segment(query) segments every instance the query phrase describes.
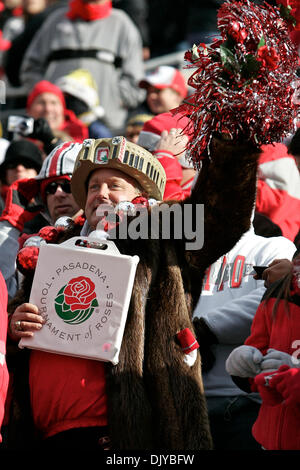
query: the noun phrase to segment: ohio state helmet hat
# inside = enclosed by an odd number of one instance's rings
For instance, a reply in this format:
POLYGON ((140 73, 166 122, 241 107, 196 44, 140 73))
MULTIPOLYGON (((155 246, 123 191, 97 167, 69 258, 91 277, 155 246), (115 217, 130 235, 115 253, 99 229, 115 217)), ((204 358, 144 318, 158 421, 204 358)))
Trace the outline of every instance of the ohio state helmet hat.
POLYGON ((104 169, 109 168, 118 170, 134 178, 149 196, 158 200, 162 200, 166 182, 166 176, 165 171, 158 159, 145 149, 129 141, 124 136, 116 136, 112 138, 94 139, 86 139, 83 143, 77 157, 71 182, 72 193, 77 204, 84 210, 87 194, 86 184, 90 175, 94 170, 103 168, 104 169))

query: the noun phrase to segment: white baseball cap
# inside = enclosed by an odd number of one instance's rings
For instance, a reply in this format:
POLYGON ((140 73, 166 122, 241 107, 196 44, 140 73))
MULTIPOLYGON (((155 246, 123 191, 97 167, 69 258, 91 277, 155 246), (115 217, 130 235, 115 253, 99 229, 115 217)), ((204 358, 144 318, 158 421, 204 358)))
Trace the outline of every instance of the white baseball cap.
POLYGON ((187 96, 188 91, 184 76, 179 70, 174 67, 170 66, 160 66, 152 72, 146 75, 145 78, 140 81, 139 86, 141 88, 147 88, 150 86, 160 89, 170 88, 177 92, 184 98, 187 96))

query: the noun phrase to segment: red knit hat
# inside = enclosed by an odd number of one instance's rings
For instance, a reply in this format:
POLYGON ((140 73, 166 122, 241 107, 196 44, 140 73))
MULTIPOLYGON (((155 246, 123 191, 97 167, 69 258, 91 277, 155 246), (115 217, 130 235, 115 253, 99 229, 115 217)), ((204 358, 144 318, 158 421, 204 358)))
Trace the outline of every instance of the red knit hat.
POLYGON ((43 93, 51 93, 55 95, 59 98, 63 105, 64 109, 66 109, 66 105, 65 100, 63 93, 59 87, 48 81, 44 80, 42 80, 35 85, 31 92, 28 96, 27 101, 27 111, 31 106, 36 97, 43 93))

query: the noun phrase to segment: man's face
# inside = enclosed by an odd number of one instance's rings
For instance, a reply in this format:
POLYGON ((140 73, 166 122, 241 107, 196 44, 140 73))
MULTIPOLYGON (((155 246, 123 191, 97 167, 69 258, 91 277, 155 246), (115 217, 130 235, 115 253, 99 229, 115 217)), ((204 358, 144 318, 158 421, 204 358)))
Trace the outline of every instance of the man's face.
POLYGON ((59 180, 51 182, 45 189, 46 199, 48 209, 51 219, 54 224, 59 217, 66 216, 71 217, 75 215, 80 209, 75 201, 71 192, 70 181, 66 179, 64 180, 59 180))
POLYGON ((39 13, 45 9, 47 5, 47 1, 45 0, 23 0, 23 8, 27 15, 28 14, 33 15, 39 13))
POLYGON ((86 204, 85 209, 85 214, 89 224, 92 229, 96 229, 97 223, 99 222, 99 218, 96 214, 98 206, 103 204, 116 206, 115 205, 122 201, 131 201, 140 194, 137 183, 134 179, 119 170, 109 169, 100 169, 94 171, 89 179, 86 204))
POLYGON ((28 178, 33 178, 37 175, 37 171, 33 168, 29 167, 31 166, 25 162, 21 163, 22 162, 16 162, 13 164, 8 166, 6 170, 5 178, 7 185, 11 185, 14 181, 21 179, 28 178))
POLYGON ((147 96, 146 100, 148 105, 150 109, 153 114, 158 114, 167 112, 174 108, 178 107, 182 103, 182 98, 177 92, 170 88, 158 89, 150 85, 147 89, 147 96))
POLYGON ((63 105, 59 97, 52 93, 45 92, 37 96, 31 105, 28 114, 35 119, 41 118, 45 118, 48 122, 49 126, 51 127, 52 131, 60 129, 60 128, 64 121, 64 110, 63 105))

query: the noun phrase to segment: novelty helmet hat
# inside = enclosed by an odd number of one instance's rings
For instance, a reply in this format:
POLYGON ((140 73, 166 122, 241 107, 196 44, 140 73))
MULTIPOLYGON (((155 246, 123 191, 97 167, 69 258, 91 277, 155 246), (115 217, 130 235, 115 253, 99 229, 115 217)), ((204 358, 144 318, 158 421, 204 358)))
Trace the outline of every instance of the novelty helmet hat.
POLYGON ((162 200, 166 182, 166 177, 165 170, 157 159, 149 152, 143 148, 131 142, 127 141, 125 137, 120 136, 116 136, 112 138, 94 139, 86 139, 83 143, 75 164, 74 170, 71 182, 72 193, 77 204, 84 210, 87 194, 87 183, 90 173, 96 169, 105 168, 109 168, 119 170, 135 179, 147 193, 149 197, 162 200))

